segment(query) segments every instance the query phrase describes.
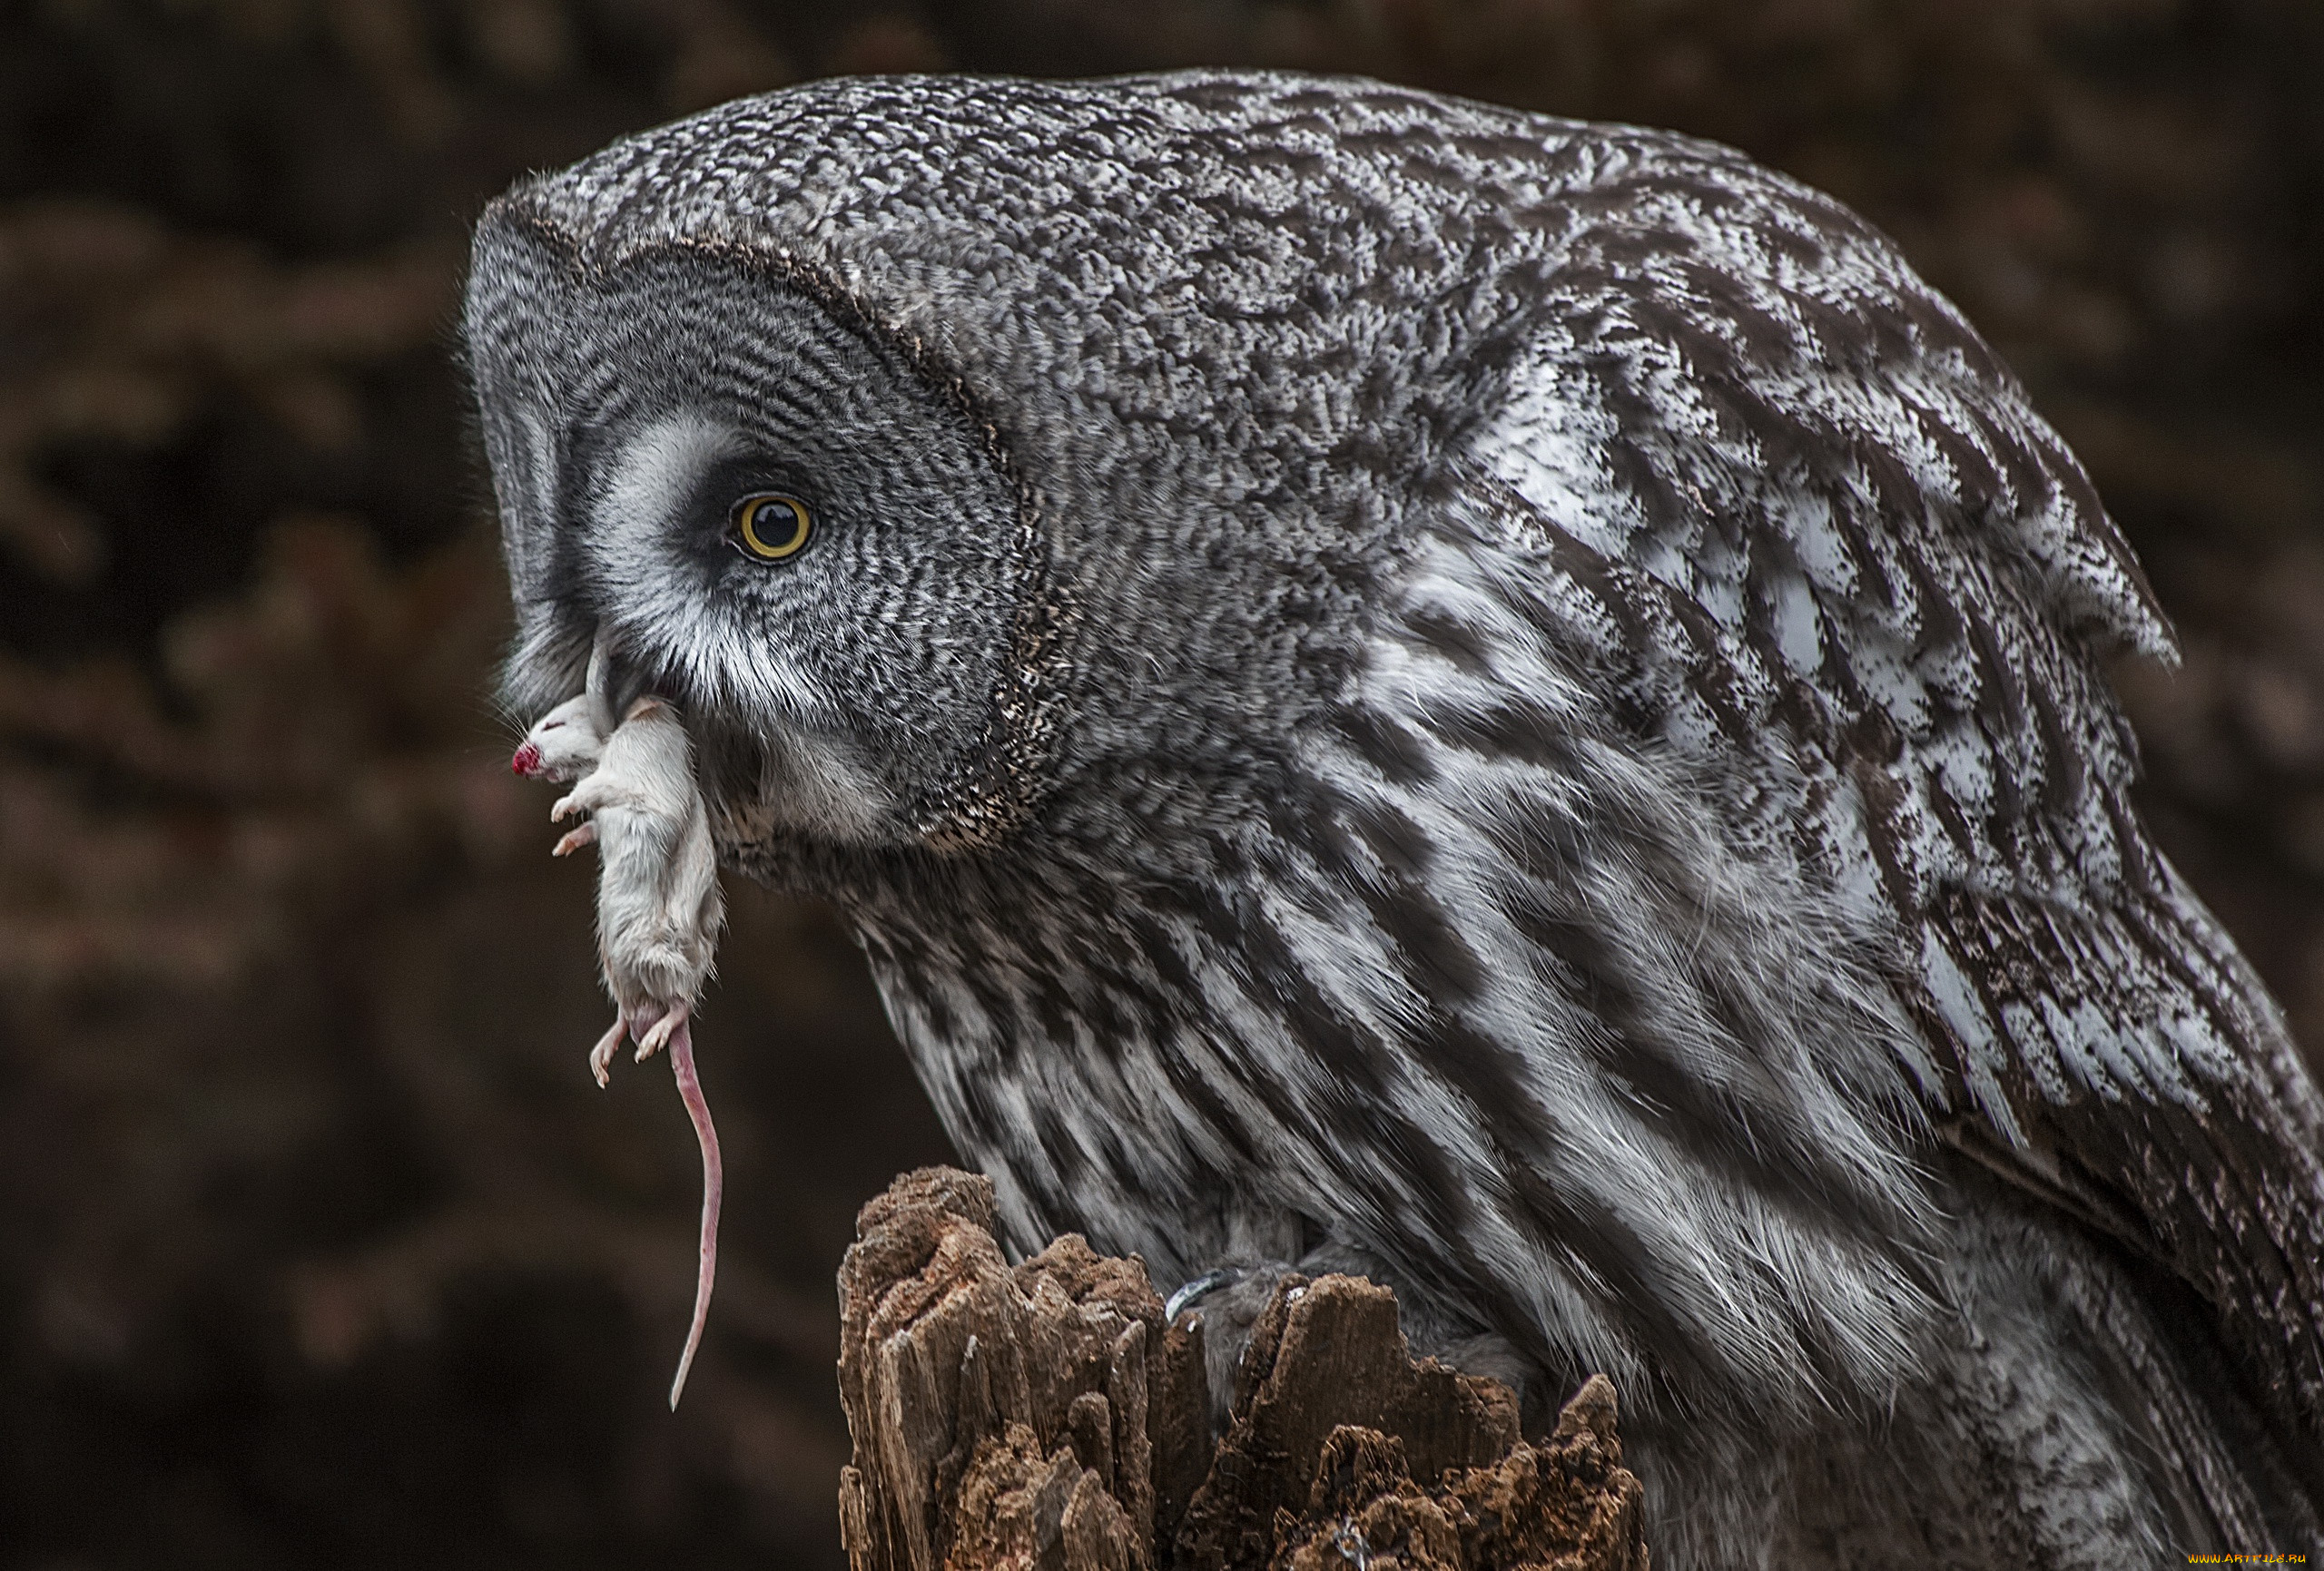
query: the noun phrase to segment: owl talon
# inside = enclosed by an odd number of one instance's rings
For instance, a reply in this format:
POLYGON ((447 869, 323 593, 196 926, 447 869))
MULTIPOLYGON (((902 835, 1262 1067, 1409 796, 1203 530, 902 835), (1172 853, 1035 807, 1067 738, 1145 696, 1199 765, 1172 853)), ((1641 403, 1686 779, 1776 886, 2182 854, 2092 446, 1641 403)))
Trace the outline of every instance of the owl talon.
POLYGON ((1220 1266, 1182 1284, 1170 1294, 1165 1308, 1165 1324, 1174 1323, 1181 1312, 1196 1305, 1200 1300, 1216 1290, 1239 1281, 1246 1273, 1240 1269, 1220 1266))

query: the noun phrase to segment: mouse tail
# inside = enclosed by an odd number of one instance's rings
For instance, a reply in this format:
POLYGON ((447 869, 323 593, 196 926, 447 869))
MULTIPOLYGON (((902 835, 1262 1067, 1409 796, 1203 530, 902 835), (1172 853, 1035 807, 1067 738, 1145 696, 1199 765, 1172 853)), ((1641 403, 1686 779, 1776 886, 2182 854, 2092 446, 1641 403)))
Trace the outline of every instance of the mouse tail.
POLYGON ((601 621, 596 631, 585 674, 585 693, 587 698, 591 722, 600 741, 610 737, 619 722, 609 690, 611 683, 612 645, 609 633, 601 621))
POLYGON ((716 1132, 696 1073, 689 1020, 681 1020, 669 1038, 669 1055, 681 1096, 697 1135, 704 1170, 704 1191, 700 1232, 698 1277, 691 1325, 669 1397, 670 1409, 676 1409, 702 1338, 714 1286, 717 1254, 717 1230, 723 1193, 723 1163, 716 1132))

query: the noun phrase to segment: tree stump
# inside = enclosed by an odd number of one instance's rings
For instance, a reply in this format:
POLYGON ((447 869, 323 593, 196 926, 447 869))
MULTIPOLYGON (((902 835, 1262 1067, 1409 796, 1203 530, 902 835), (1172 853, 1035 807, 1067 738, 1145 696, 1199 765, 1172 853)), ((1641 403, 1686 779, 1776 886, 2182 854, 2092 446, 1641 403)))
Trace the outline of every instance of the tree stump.
POLYGON ((1639 1480, 1622 1466, 1612 1385, 1596 1375, 1568 1403, 1550 1436, 1526 1441, 1507 1388, 1409 1355, 1390 1290, 1354 1277, 1285 1278, 1253 1330, 1225 1435, 1213 1441, 1198 1314, 1170 1326, 1140 1261, 1101 1257, 1073 1234, 1012 1269, 995 1242, 990 1181, 946 1167, 909 1173, 863 1208, 842 1271, 841 1390, 855 1449, 840 1485, 842 1530, 852 1571, 1648 1571, 1639 1480))

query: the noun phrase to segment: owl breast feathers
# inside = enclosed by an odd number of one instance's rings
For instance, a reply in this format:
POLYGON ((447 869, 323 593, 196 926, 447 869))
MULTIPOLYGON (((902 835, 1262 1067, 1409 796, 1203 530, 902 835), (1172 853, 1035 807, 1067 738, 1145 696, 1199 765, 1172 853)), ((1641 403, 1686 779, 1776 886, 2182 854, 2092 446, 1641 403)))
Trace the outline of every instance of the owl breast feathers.
POLYGON ((2167 1543, 2261 1548, 2313 1527, 2324 1384, 2324 1112, 2273 1002, 2150 839, 2130 801, 2136 751, 2102 663, 2173 653, 2166 621, 2076 460, 1964 319, 1846 209, 1726 149, 1673 134, 1549 119, 1350 80, 1195 72, 1081 84, 926 77, 825 82, 713 110, 517 187, 481 221, 466 319, 520 624, 507 691, 531 714, 568 693, 600 624, 688 718, 726 861, 833 899, 854 926, 915 1066, 963 1153, 992 1175, 1018 1246, 1069 1228, 1144 1257, 1165 1289, 1221 1262, 1351 1262, 1394 1283, 1423 1342, 1494 1341, 1553 1386, 1603 1369, 1623 1388, 1667 1565, 1904 1564, 2114 1564, 2167 1543), (813 536, 779 563, 735 548, 737 497, 798 497, 813 536))

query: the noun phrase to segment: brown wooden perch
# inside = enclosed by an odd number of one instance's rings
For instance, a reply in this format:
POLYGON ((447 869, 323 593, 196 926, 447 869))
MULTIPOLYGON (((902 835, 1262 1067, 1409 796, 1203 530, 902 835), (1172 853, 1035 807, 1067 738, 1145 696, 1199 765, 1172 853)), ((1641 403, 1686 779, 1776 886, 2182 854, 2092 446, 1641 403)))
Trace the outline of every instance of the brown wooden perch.
POLYGON ((863 1209, 840 1275, 843 1324, 839 1380, 855 1450, 840 1487, 842 1537, 854 1571, 1648 1571, 1639 1480, 1622 1467, 1612 1386, 1593 1376, 1566 1406, 1551 1435, 1527 1442, 1508 1389, 1409 1355, 1390 1291, 1355 1277, 1286 1278, 1257 1324, 1238 1377, 1228 1432, 1212 1443, 1198 1316, 1170 1328, 1140 1261, 1101 1257, 1073 1234, 1012 1269, 992 1238, 993 1192, 989 1180, 949 1168, 909 1173, 863 1209))

